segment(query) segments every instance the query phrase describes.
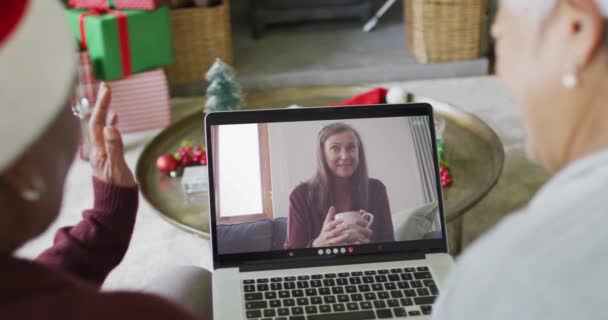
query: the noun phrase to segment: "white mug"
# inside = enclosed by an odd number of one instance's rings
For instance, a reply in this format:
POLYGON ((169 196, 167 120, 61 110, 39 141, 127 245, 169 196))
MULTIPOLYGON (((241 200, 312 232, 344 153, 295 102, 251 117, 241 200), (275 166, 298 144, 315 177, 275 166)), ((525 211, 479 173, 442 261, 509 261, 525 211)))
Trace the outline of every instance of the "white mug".
POLYGON ((369 220, 365 227, 367 228, 371 227, 374 221, 374 216, 370 213, 366 212, 362 213, 359 211, 350 211, 346 212, 342 212, 335 215, 335 220, 340 220, 344 223, 350 227, 346 231, 349 235, 347 241, 352 242, 359 241, 363 239, 365 235, 363 235, 355 229, 357 219, 361 218, 361 217, 365 219, 367 217, 369 220))

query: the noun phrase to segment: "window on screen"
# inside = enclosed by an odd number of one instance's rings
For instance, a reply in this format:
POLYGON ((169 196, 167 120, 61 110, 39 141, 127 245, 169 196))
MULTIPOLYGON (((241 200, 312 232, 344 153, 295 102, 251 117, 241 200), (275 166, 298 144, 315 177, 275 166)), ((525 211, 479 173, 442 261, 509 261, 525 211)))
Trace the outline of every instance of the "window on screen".
POLYGON ((242 124, 240 125, 224 125, 218 127, 217 138, 218 161, 216 161, 216 173, 218 177, 218 199, 219 206, 218 211, 220 222, 227 223, 234 223, 253 220, 266 217, 272 219, 272 208, 266 204, 270 203, 270 192, 268 171, 263 169, 269 165, 266 157, 260 152, 267 143, 267 127, 263 124, 242 124))

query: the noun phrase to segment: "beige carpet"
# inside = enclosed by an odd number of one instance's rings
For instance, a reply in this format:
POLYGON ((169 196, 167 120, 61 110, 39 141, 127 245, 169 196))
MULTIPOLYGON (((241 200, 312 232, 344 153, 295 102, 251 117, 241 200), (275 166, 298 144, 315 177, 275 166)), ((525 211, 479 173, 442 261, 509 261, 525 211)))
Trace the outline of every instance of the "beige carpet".
MULTIPOLYGON (((402 81, 485 75, 488 71, 488 60, 484 58, 462 61, 426 64, 417 63, 408 50, 405 40, 403 10, 401 1, 397 1, 381 20, 374 31, 368 33, 362 32, 363 23, 356 19, 320 20, 295 23, 271 25, 261 39, 252 39, 250 30, 248 1, 231 1, 233 56, 239 82, 246 90, 265 90, 271 88, 334 85, 347 85, 393 81, 402 81)), ((207 83, 203 81, 174 87, 172 93, 180 95, 203 94, 207 83)), ((373 4, 375 9, 379 8, 385 0, 374 0, 373 4)))

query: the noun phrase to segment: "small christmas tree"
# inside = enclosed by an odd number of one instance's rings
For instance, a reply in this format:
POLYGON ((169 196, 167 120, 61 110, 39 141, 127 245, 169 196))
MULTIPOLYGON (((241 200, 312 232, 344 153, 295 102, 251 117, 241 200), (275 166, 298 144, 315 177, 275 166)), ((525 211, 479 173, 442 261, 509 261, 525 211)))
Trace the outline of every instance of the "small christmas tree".
POLYGON ((240 88, 234 78, 234 70, 217 57, 216 60, 207 73, 206 78, 210 83, 207 89, 207 100, 205 106, 205 112, 222 111, 230 111, 240 109, 243 103, 243 101, 240 88))

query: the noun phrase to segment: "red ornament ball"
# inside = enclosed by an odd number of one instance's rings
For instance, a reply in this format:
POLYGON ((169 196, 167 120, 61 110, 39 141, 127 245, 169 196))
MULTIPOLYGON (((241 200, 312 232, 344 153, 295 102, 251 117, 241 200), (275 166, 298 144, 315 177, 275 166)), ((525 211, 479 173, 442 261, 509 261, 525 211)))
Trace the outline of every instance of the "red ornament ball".
POLYGON ((174 157, 172 154, 167 153, 158 157, 156 162, 156 166, 159 172, 164 173, 162 174, 168 175, 177 168, 178 164, 178 162, 174 157))
POLYGON ((441 185, 445 188, 451 185, 452 181, 449 171, 446 167, 442 166, 440 166, 441 185))
POLYGON ((200 155, 199 163, 204 166, 208 165, 207 164, 207 159, 206 152, 202 152, 201 157, 200 155))

